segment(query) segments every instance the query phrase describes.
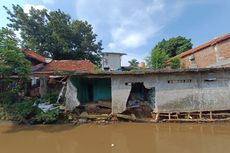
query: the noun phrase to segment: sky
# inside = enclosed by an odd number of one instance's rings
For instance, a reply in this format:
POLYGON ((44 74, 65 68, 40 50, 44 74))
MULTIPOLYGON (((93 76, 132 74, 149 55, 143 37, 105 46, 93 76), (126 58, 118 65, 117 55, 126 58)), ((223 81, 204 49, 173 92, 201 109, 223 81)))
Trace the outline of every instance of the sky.
POLYGON ((181 36, 191 39, 194 47, 199 45, 224 34, 230 33, 230 0, 0 0, 0 13, 1 17, 0 22, 0 27, 5 27, 7 23, 9 23, 5 9, 1 6, 6 6, 10 9, 12 4, 18 4, 22 6, 27 13, 31 6, 40 9, 45 8, 49 10, 55 10, 60 9, 66 13, 71 15, 72 19, 87 20, 93 27, 94 32, 98 35, 97 40, 102 40, 104 51, 128 53, 122 59, 122 65, 128 65, 128 61, 134 58, 141 62, 148 56, 149 56, 152 49, 157 43, 163 39, 168 39, 172 37, 181 36))

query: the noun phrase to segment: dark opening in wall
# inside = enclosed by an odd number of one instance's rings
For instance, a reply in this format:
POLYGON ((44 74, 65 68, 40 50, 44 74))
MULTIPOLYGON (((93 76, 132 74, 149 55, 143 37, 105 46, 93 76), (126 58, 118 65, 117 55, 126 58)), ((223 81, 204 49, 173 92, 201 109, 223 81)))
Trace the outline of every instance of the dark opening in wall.
POLYGON ((191 83, 193 81, 190 79, 186 79, 188 80, 168 80, 168 84, 179 83, 191 83))
POLYGON ((126 85, 131 85, 131 90, 130 94, 128 98, 127 105, 127 112, 135 114, 135 116, 140 118, 145 117, 151 117, 151 112, 153 111, 155 104, 155 87, 149 89, 145 88, 144 84, 143 82, 140 82, 136 83, 126 83, 126 85))

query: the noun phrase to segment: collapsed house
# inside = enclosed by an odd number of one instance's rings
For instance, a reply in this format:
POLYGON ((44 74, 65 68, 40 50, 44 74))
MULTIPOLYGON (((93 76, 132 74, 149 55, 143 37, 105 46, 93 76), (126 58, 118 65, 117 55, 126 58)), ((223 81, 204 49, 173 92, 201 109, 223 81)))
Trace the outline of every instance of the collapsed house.
POLYGON ((165 116, 169 119, 174 118, 180 118, 181 113, 187 118, 202 118, 202 115, 212 117, 212 112, 223 112, 229 113, 230 107, 229 99, 230 99, 230 67, 214 68, 180 69, 181 70, 154 70, 120 71, 95 71, 92 63, 86 60, 77 61, 65 60, 56 61, 54 60, 44 64, 44 66, 38 70, 33 72, 33 77, 39 78, 39 88, 40 94, 47 92, 47 87, 52 90, 56 90, 60 92, 58 99, 62 96, 65 96, 65 108, 69 111, 74 111, 78 114, 85 112, 89 114, 133 114, 137 117, 144 118, 148 118, 159 117, 160 115, 165 116))
MULTIPOLYGON (((75 104, 71 104, 71 100, 66 103, 69 110, 73 110, 77 106, 95 103, 99 103, 105 101, 109 103, 106 107, 111 107, 112 114, 117 114, 124 113, 131 109, 138 108, 144 105, 149 107, 146 110, 156 114, 167 114, 171 118, 170 114, 174 114, 176 115, 183 112, 188 113, 196 112, 197 113, 203 112, 224 111, 230 110, 230 68, 203 68, 203 69, 169 70, 161 70, 155 71, 151 70, 122 72, 102 72, 80 73, 73 73, 68 77, 67 86, 72 86, 72 91, 76 92, 73 103, 75 99, 75 104)), ((62 72, 62 76, 70 74, 62 72)), ((145 113, 145 108, 142 113, 145 113)))

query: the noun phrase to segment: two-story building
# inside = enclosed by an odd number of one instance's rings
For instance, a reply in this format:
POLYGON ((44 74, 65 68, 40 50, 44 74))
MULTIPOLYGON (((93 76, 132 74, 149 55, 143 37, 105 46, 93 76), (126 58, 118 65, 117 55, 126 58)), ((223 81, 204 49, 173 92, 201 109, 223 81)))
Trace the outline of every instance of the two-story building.
POLYGON ((182 68, 201 68, 220 67, 229 67, 230 65, 230 33, 225 35, 224 35, 209 41, 199 46, 187 51, 180 54, 176 57, 180 57, 182 62, 182 68))
POLYGON ((125 53, 111 52, 103 52, 102 55, 102 59, 101 63, 103 71, 104 70, 117 70, 121 68, 121 58, 123 55, 127 55, 125 53))

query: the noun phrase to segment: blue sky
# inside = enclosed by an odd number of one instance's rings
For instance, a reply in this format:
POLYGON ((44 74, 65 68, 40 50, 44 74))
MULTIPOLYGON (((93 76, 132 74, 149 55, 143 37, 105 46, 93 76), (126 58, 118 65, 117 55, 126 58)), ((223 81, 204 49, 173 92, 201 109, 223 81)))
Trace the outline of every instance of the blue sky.
POLYGON ((180 35, 192 39, 192 43, 196 46, 214 38, 230 32, 230 0, 1 0, 0 3, 1 6, 0 11, 1 17, 0 26, 3 27, 8 23, 6 11, 1 7, 4 5, 10 8, 12 4, 18 4, 24 7, 27 12, 31 5, 39 9, 46 8, 50 10, 55 10, 59 9, 71 15, 73 19, 87 20, 94 28, 94 32, 98 34, 98 40, 102 40, 104 51, 124 52, 129 55, 123 57, 123 65, 127 65, 129 59, 135 58, 141 61, 149 55, 155 44, 163 39, 163 38, 168 39, 168 38, 180 35))

